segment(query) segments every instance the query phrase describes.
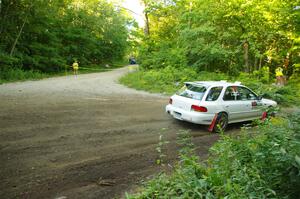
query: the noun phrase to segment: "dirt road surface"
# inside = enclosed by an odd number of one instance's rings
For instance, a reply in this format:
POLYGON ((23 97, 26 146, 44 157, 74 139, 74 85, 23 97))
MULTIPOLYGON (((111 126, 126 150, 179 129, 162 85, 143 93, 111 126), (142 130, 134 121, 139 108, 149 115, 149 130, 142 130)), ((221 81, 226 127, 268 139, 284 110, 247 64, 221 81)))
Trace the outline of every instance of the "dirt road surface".
POLYGON ((162 128, 167 128, 165 136, 166 140, 170 141, 164 152, 167 156, 167 161, 173 164, 177 156, 176 135, 181 129, 185 130, 190 129, 199 154, 204 159, 210 145, 217 140, 218 136, 207 132, 206 127, 179 122, 168 117, 164 112, 164 107, 168 101, 168 97, 134 90, 118 84, 118 79, 128 71, 126 67, 108 72, 51 78, 38 81, 30 81, 0 85, 0 198, 39 198, 119 198, 124 197, 124 192, 132 190, 139 185, 142 180, 158 172, 160 168, 154 163, 158 155, 155 149, 162 128))

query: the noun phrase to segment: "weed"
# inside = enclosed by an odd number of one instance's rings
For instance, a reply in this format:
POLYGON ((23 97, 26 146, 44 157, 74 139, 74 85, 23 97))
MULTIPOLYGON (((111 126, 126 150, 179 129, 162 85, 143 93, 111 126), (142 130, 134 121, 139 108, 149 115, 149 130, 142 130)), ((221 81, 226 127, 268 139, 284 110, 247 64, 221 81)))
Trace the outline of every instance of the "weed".
POLYGON ((182 147, 179 154, 180 160, 172 175, 161 174, 146 184, 142 192, 135 195, 127 195, 127 199, 166 198, 207 198, 211 199, 218 198, 288 198, 295 199, 300 197, 300 138, 299 134, 300 124, 300 113, 296 113, 286 118, 271 118, 257 127, 244 129, 239 135, 231 136, 222 134, 220 139, 210 150, 210 156, 205 165, 200 163, 199 158, 194 152, 194 147, 191 141, 191 137, 187 131, 183 131, 178 134, 178 142, 182 147))
POLYGON ((164 166, 165 160, 163 159, 167 156, 163 153, 163 150, 166 144, 170 143, 169 142, 164 140, 164 135, 166 131, 166 128, 162 128, 160 132, 159 133, 159 142, 157 148, 156 146, 156 150, 158 153, 158 157, 156 161, 157 166, 158 165, 160 165, 164 166))
POLYGON ((47 75, 39 72, 37 71, 26 71, 16 68, 15 69, 11 69, 1 70, 0 73, 0 83, 3 83, 13 81, 24 80, 28 79, 30 80, 41 79, 47 77, 47 75))

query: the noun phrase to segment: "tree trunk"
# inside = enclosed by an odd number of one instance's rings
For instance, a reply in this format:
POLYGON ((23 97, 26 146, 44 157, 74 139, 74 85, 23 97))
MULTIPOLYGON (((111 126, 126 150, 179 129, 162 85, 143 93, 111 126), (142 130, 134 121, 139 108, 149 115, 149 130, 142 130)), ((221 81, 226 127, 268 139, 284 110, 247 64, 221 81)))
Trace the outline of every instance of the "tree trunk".
POLYGON ((262 67, 262 62, 263 56, 261 54, 259 62, 259 71, 262 67))
POLYGON ((189 18, 188 23, 190 29, 191 27, 191 16, 193 3, 191 2, 190 1, 189 10, 189 18))
POLYGON ((148 16, 148 12, 145 12, 145 21, 146 25, 145 23, 145 28, 144 32, 146 36, 149 36, 150 35, 149 20, 148 16))
POLYGON ((28 17, 28 15, 27 15, 24 20, 22 25, 20 29, 14 42, 10 52, 10 56, 12 56, 14 52, 16 45, 20 37, 26 22, 28 17))
POLYGON ((250 72, 249 67, 249 45, 248 41, 245 41, 243 45, 244 53, 244 61, 245 67, 244 65, 245 69, 244 67, 245 72, 250 72))
POLYGON ((257 68, 258 58, 256 56, 254 62, 254 66, 253 70, 257 70, 257 68))

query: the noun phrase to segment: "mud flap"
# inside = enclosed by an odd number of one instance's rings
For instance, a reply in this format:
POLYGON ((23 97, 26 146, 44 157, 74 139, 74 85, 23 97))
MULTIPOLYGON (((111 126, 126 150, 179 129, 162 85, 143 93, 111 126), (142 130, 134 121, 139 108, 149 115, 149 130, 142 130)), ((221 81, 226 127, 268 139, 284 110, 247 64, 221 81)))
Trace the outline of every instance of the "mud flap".
POLYGON ((261 120, 264 121, 267 117, 267 112, 266 111, 262 113, 262 115, 261 120))
POLYGON ((216 122, 219 117, 218 118, 219 114, 217 113, 216 113, 208 129, 209 132, 212 132, 215 126, 216 122))

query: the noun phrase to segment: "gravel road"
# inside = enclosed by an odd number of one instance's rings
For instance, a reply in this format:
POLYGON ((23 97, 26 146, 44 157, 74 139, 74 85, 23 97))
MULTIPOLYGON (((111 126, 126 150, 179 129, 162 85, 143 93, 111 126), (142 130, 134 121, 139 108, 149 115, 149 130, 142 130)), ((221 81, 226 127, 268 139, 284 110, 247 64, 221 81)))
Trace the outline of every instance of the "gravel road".
POLYGON ((168 117, 164 112, 164 107, 168 101, 168 97, 130 89, 118 83, 118 79, 129 71, 127 67, 108 72, 50 78, 38 81, 29 81, 0 85, 0 198, 66 198, 117 198, 124 197, 124 193, 135 189, 141 182, 159 171, 160 167, 155 164, 157 156, 155 149, 162 128, 166 128, 165 139, 169 141, 164 152, 167 156, 167 161, 172 165, 177 156, 176 134, 181 130, 190 130, 199 155, 205 159, 209 146, 217 140, 219 136, 207 132, 205 126, 194 125, 176 121, 168 117))

